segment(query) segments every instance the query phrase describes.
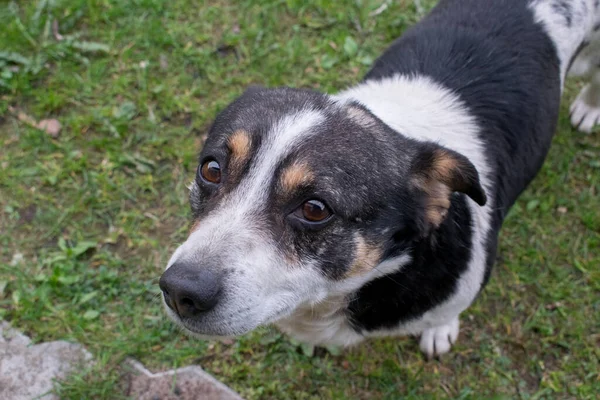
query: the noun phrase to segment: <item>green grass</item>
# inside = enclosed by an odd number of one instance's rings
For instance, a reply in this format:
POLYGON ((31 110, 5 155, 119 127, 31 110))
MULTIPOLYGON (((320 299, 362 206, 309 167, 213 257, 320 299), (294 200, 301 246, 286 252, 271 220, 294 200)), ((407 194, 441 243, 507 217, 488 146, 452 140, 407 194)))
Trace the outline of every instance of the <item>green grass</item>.
POLYGON ((251 84, 286 85, 335 91, 357 82, 376 56, 420 16, 413 1, 396 1, 377 16, 369 16, 383 1, 286 0, 266 3, 258 0, 204 2, 155 0, 38 0, 0 5, 0 315, 39 341, 58 339, 78 340, 89 348, 97 361, 94 369, 69 378, 58 387, 62 398, 118 398, 123 391, 119 384, 121 360, 132 355, 156 370, 197 363, 250 399, 288 398, 299 399, 342 398, 454 398, 593 399, 600 391, 600 134, 585 136, 570 129, 566 107, 582 83, 569 81, 558 132, 545 166, 511 212, 502 232, 499 259, 490 285, 472 307, 463 314, 461 336, 453 352, 440 361, 425 362, 413 338, 374 340, 336 356, 306 357, 285 337, 268 328, 227 343, 198 342, 185 337, 162 316, 156 283, 171 251, 185 238, 188 220, 186 183, 194 176, 196 154, 214 114, 251 84), (57 118, 64 127, 57 140, 15 119, 14 109, 38 119, 57 118), (57 21, 61 40, 53 33, 53 21, 57 21))

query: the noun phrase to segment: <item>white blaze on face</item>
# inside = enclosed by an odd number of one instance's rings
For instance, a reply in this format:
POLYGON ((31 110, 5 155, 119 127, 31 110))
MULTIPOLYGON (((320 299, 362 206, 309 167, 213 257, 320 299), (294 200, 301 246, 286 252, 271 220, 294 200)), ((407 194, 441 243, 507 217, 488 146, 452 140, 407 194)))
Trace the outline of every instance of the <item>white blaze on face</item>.
POLYGON ((262 210, 273 186, 274 174, 280 162, 303 141, 315 133, 314 127, 323 122, 325 118, 321 112, 310 110, 305 110, 283 117, 262 139, 261 145, 252 158, 251 168, 235 188, 221 200, 219 205, 201 218, 198 227, 176 251, 169 262, 167 268, 181 260, 197 263, 198 268, 205 268, 207 263, 217 263, 209 266, 234 271, 226 277, 223 288, 227 298, 213 311, 227 315, 245 309, 245 322, 249 329, 272 320, 282 313, 291 311, 299 301, 304 301, 326 285, 326 279, 310 265, 293 266, 281 254, 271 236, 260 223, 260 216, 268 210, 262 210))
POLYGON ((315 131, 313 127, 323 122, 325 118, 320 112, 306 110, 283 118, 271 128, 257 154, 253 157, 256 161, 246 178, 241 181, 234 195, 233 203, 229 208, 234 208, 236 215, 243 215, 261 205, 257 202, 267 201, 268 192, 277 166, 299 143, 313 135, 315 131))
POLYGON ((246 239, 255 243, 261 239, 256 231, 256 215, 261 215, 261 208, 266 202, 277 165, 293 150, 294 146, 314 133, 312 127, 323 121, 324 115, 315 111, 306 110, 283 117, 278 123, 273 126, 264 138, 257 154, 252 157, 254 161, 252 168, 233 191, 222 200, 218 207, 202 218, 198 229, 193 232, 185 243, 178 249, 169 263, 167 268, 171 265, 180 257, 194 257, 194 253, 201 253, 200 248, 210 245, 223 248, 233 248, 241 244, 234 241, 241 236, 250 236, 246 239))

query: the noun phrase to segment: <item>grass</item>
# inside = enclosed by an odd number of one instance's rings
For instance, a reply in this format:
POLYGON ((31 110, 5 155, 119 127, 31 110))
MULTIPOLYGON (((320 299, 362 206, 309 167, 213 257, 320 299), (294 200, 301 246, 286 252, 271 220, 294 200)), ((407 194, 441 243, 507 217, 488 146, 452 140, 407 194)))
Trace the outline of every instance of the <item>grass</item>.
POLYGON ((511 212, 502 232, 499 259, 490 285, 472 307, 463 314, 461 338, 452 353, 440 361, 425 362, 413 338, 374 340, 336 356, 307 357, 283 335, 267 327, 238 340, 221 343, 200 342, 183 337, 162 315, 156 283, 170 253, 185 237, 188 219, 186 184, 194 175, 196 154, 214 114, 251 84, 286 85, 335 91, 357 82, 376 56, 434 2, 396 1, 374 16, 382 1, 285 0, 266 3, 259 0, 195 2, 183 0, 40 0, 0 4, 0 315, 37 340, 72 339, 87 345, 97 361, 95 367, 67 379, 57 387, 62 399, 122 397, 119 365, 125 357, 135 357, 156 370, 197 363, 249 399, 383 398, 388 399, 454 398, 593 399, 600 391, 600 134, 585 136, 570 129, 566 107, 582 83, 569 81, 557 135, 545 166, 511 212), (37 119, 57 118, 64 127, 57 139, 15 118, 15 109, 37 119))

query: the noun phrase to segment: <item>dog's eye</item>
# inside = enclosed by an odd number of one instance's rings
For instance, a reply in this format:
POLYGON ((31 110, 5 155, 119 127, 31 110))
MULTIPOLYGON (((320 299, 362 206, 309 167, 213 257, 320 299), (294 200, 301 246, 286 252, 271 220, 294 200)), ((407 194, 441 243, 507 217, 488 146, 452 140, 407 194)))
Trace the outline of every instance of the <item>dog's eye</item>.
POLYGON ((214 160, 208 160, 203 163, 199 168, 199 174, 202 179, 210 183, 216 184, 220 183, 221 179, 221 171, 220 166, 218 162, 214 160))
POLYGON ((302 217, 306 220, 310 222, 321 222, 326 220, 331 216, 331 212, 326 205, 322 202, 318 200, 309 200, 304 203, 301 208, 302 217))

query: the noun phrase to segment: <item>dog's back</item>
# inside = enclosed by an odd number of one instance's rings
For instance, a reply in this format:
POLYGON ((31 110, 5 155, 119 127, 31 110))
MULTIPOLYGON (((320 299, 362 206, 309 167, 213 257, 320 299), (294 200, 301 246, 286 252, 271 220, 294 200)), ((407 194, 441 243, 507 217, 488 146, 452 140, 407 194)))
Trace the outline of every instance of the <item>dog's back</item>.
POLYGON ((480 124, 480 139, 486 147, 486 154, 493 171, 490 182, 495 192, 491 197, 497 214, 495 221, 500 224, 508 209, 536 174, 545 159, 556 125, 564 76, 576 53, 591 35, 597 15, 598 2, 591 0, 562 1, 558 0, 515 0, 493 1, 467 0, 442 0, 429 16, 398 39, 376 63, 364 80, 380 79, 394 75, 427 76, 457 94, 480 124))

